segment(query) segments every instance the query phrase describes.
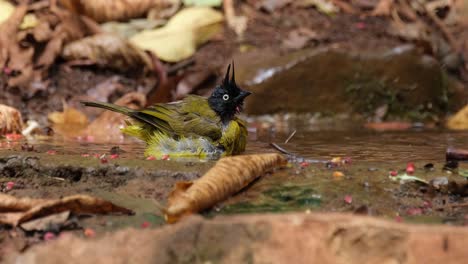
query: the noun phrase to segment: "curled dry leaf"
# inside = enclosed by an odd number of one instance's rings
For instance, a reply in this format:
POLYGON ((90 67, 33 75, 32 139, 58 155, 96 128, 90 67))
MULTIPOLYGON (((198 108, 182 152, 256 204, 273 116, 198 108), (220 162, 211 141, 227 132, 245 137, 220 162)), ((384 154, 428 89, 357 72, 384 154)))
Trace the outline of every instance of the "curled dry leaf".
POLYGON ((61 56, 67 60, 84 60, 89 61, 99 66, 122 71, 147 69, 148 70, 152 69, 151 59, 146 53, 124 39, 116 35, 103 33, 84 38, 73 42, 65 46, 61 56))
POLYGON ((207 41, 220 31, 222 27, 223 14, 213 9, 206 7, 192 7, 183 9, 170 19, 164 27, 153 30, 147 30, 135 35, 130 39, 133 44, 142 49, 149 50, 155 54, 162 60, 170 62, 177 62, 192 56, 195 52, 197 47, 207 41))
POLYGON ((69 107, 65 105, 63 112, 53 112, 48 115, 48 119, 53 123, 52 127, 55 132, 63 136, 68 137, 72 137, 77 136, 81 134, 88 124, 88 120, 86 116, 82 113, 76 109, 69 107))
MULTIPOLYGON (((93 137, 95 141, 117 141, 122 138, 122 134, 120 128, 124 126, 126 118, 124 115, 109 111, 105 111, 97 118, 86 128, 85 135, 93 137)), ((128 107, 134 109, 139 109, 143 108, 146 104, 146 97, 144 94, 133 92, 125 95, 116 101, 115 104, 128 107)))
POLYGON ((16 133, 21 131, 23 127, 22 117, 20 112, 16 109, 5 105, 0 104, 0 135, 8 133, 16 133))
POLYGON ((182 217, 211 207, 217 203, 240 191, 254 180, 275 167, 284 165, 286 161, 284 157, 276 153, 268 153, 270 154, 247 155, 228 157, 220 159, 213 168, 212 168, 201 178, 193 182, 178 182, 168 198, 168 206, 165 213, 166 221, 172 223, 177 221, 182 217))
POLYGON ((10 195, 0 194, 0 224, 5 224, 13 226, 35 219, 67 211, 69 211, 74 214, 100 214, 115 213, 134 214, 131 210, 112 204, 114 203, 97 198, 85 195, 75 195, 57 199, 45 200, 47 199, 18 198, 10 195))
POLYGON ((73 12, 87 16, 98 22, 117 21, 122 21, 143 16, 151 9, 157 7, 163 9, 172 4, 173 1, 169 0, 134 0, 130 1, 126 0, 60 0, 61 4, 73 12))

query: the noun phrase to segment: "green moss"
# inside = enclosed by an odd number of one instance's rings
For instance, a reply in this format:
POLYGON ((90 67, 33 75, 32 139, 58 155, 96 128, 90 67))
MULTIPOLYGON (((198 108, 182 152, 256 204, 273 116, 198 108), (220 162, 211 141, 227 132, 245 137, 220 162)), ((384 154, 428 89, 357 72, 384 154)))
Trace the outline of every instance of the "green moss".
POLYGON ((221 213, 241 213, 264 212, 279 212, 303 210, 318 207, 321 203, 321 199, 312 188, 305 186, 287 185, 272 188, 262 193, 261 197, 254 202, 242 202, 225 206, 221 211, 221 213))

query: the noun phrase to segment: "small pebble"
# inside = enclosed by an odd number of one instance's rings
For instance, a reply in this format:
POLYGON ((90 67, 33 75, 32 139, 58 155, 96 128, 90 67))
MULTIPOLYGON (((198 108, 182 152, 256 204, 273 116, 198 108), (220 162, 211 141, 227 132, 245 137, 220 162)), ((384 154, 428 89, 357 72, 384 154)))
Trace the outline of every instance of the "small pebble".
POLYGON ((350 204, 352 203, 353 199, 351 195, 345 195, 344 199, 345 203, 350 204))
POLYGON ((54 233, 50 232, 46 232, 43 237, 43 238, 45 241, 49 241, 55 239, 56 237, 56 235, 54 233))
POLYGON ((414 163, 411 162, 407 164, 406 171, 407 174, 413 174, 415 170, 415 168, 414 163))
POLYGON ((340 178, 345 176, 344 173, 343 173, 340 171, 334 171, 333 173, 333 177, 340 178))
POLYGON ((85 228, 83 232, 86 237, 95 237, 96 234, 94 230, 90 228, 85 228))
POLYGON ((10 181, 6 183, 6 190, 8 190, 8 191, 13 189, 15 185, 15 182, 10 181))
POLYGON ((144 228, 142 229, 150 227, 151 223, 150 225, 150 222, 146 221, 141 224, 141 228, 144 228))

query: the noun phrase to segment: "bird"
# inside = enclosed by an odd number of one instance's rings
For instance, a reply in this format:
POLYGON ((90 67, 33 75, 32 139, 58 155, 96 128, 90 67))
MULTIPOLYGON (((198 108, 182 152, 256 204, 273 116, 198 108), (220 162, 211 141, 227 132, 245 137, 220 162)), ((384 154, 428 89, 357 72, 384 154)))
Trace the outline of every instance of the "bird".
POLYGON ((196 95, 188 95, 183 100, 167 103, 158 103, 143 109, 137 110, 109 103, 88 101, 80 102, 85 106, 101 108, 122 114, 131 118, 126 121, 126 126, 120 130, 125 134, 145 141, 147 145, 144 156, 162 159, 164 157, 186 158, 217 159, 226 156, 239 154, 245 151, 248 133, 245 121, 237 116, 243 109, 244 99, 252 93, 242 89, 235 82, 234 62, 232 62, 232 75, 230 76, 231 64, 229 64, 224 78, 214 89, 208 98, 196 95))

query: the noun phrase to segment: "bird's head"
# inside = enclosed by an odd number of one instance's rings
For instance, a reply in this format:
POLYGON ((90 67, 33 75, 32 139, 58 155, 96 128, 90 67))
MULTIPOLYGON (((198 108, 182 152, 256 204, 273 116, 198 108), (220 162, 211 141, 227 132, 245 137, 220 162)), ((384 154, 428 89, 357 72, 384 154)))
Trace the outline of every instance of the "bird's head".
POLYGON ((220 116, 222 120, 231 120, 234 116, 242 111, 244 99, 251 94, 251 92, 243 90, 236 85, 235 80, 234 63, 232 63, 232 75, 229 79, 231 64, 228 66, 226 74, 221 84, 217 85, 208 100, 210 107, 220 116))

